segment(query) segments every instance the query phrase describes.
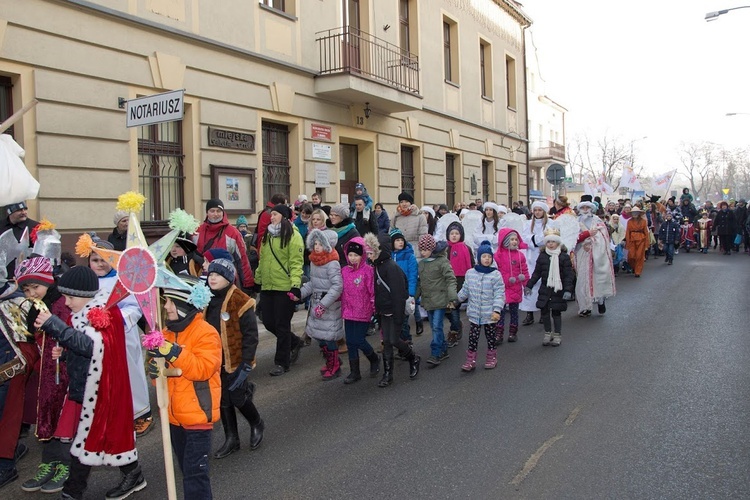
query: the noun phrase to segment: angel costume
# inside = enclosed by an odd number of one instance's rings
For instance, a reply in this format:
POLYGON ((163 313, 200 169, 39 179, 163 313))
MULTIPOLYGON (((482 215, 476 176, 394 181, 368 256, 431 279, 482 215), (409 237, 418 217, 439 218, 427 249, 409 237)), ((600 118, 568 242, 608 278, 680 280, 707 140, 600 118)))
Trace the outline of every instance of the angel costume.
MULTIPOLYGON (((609 232, 603 221, 593 213, 594 205, 591 201, 581 201, 578 206, 580 215, 578 219, 582 230, 579 235, 575 250, 575 258, 577 277, 575 293, 580 316, 587 316, 591 314, 593 302, 597 302, 600 314, 605 312, 605 299, 615 295, 615 280, 611 253, 609 232)), ((583 195, 582 200, 587 196, 583 195)))
MULTIPOLYGON (((538 219, 533 216, 531 220, 527 221, 521 234, 523 241, 527 243, 528 247, 525 251, 529 274, 533 274, 536 262, 540 252, 545 247, 543 230, 545 219, 538 219)), ((531 312, 540 311, 536 306, 538 298, 538 293, 542 280, 539 280, 532 289, 532 293, 524 296, 519 307, 520 311, 531 312)))

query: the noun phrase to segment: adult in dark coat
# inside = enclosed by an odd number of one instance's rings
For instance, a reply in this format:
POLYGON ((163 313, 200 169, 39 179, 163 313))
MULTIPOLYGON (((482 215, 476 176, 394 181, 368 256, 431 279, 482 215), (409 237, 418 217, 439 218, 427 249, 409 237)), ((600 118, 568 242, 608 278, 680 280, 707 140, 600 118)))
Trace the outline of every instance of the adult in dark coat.
MULTIPOLYGON (((745 229, 745 223, 748 217, 747 203, 745 199, 740 199, 737 204, 734 212, 736 224, 736 231, 741 237, 741 239, 744 244, 745 251, 748 251, 748 235, 745 229)), ((739 252, 740 248, 739 244, 735 246, 735 251, 739 252)))
MULTIPOLYGON (((4 212, 6 216, 0 223, 0 234, 4 233, 8 230, 12 230, 16 240, 20 241, 25 229, 28 229, 30 237, 32 230, 40 223, 28 217, 28 208, 25 202, 15 203, 4 207, 4 212)), ((15 259, 7 264, 8 277, 14 276, 15 266, 15 259)), ((34 245, 30 240, 29 246, 31 249, 34 245)))
POLYGON ((718 211, 714 220, 714 229, 719 238, 722 250, 725 255, 731 255, 731 250, 733 246, 733 241, 737 232, 735 217, 734 213, 730 210, 726 201, 721 201, 718 205, 718 211))

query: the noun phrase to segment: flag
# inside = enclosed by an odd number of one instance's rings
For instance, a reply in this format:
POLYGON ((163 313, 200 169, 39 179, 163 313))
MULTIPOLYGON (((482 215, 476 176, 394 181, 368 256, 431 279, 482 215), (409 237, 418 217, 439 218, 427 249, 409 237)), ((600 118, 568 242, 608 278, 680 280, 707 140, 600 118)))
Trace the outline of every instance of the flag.
POLYGON ((597 180, 597 189, 604 194, 613 194, 614 190, 606 181, 604 174, 601 174, 597 180))
POLYGON ((654 178, 654 187, 659 190, 668 190, 669 187, 676 173, 676 169, 668 172, 664 174, 658 176, 654 178))
POLYGON ((587 181, 588 182, 584 182, 584 193, 588 195, 595 196, 597 195, 596 190, 592 183, 587 181))
POLYGON ((620 183, 620 187, 624 187, 629 188, 633 190, 641 190, 642 187, 635 173, 631 167, 624 167, 623 172, 620 183))

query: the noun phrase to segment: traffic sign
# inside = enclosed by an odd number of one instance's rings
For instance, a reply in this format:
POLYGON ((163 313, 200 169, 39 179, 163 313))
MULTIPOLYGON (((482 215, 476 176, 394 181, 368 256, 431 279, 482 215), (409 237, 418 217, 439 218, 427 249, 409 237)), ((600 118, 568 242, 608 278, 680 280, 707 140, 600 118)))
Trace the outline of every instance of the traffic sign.
POLYGON ((730 189, 728 188, 722 188, 722 191, 724 195, 728 195, 730 191, 730 189))
POLYGON ((555 185, 561 184, 565 178, 565 168, 562 164, 553 163, 547 168, 546 173, 546 180, 552 184, 555 185))

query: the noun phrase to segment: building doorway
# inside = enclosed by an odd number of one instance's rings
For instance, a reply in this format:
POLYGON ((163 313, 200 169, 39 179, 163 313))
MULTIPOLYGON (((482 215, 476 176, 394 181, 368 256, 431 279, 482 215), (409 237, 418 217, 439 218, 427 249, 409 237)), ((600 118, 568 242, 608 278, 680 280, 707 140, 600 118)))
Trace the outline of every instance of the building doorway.
POLYGON ((339 171, 340 193, 340 201, 349 204, 353 203, 354 199, 354 192, 356 183, 359 182, 359 149, 357 144, 347 144, 341 143, 339 149, 339 171))

